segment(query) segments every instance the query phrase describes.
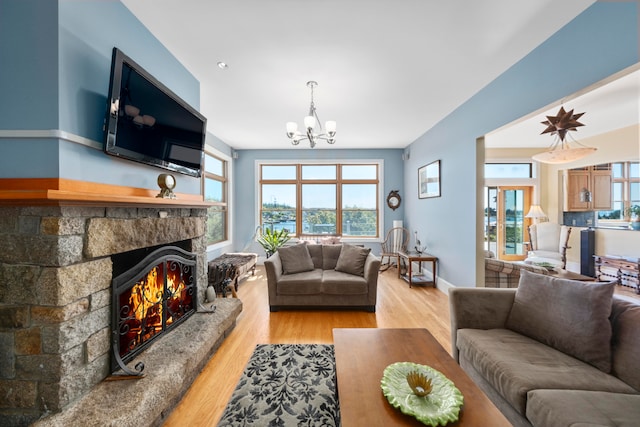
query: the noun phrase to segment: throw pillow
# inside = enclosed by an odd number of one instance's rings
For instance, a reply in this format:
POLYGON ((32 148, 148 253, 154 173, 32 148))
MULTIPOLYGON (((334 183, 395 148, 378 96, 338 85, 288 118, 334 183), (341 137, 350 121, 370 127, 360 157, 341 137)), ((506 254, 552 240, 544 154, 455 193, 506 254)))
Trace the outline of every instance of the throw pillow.
POLYGON ((364 276, 364 268, 366 259, 370 251, 370 249, 347 244, 343 244, 338 260, 336 264, 335 270, 359 276, 364 276))
POLYGON ((611 371, 611 346, 612 328, 609 319, 612 309, 612 300, 615 282, 586 282, 562 279, 530 272, 522 269, 519 285, 516 291, 515 300, 506 323, 507 328, 537 340, 558 350, 590 364, 607 373, 611 371))
POLYGON ((282 265, 284 274, 292 274, 314 270, 314 265, 306 244, 298 244, 279 248, 278 251, 282 265))

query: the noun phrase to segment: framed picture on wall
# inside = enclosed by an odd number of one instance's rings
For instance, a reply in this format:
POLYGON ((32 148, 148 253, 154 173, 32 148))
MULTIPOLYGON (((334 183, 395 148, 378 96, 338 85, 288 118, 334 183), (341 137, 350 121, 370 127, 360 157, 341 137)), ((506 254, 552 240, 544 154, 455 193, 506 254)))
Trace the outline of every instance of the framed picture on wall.
POLYGON ((418 171, 418 184, 419 198, 421 199, 425 198, 440 197, 441 196, 440 181, 440 160, 437 160, 419 168, 418 171))

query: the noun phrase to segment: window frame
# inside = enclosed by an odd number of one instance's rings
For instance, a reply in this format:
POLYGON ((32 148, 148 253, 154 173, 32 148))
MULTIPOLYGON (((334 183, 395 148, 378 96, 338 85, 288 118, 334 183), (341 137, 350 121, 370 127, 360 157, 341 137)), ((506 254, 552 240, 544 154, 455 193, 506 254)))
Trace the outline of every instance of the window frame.
POLYGON ((256 176, 256 192, 255 197, 256 203, 255 218, 256 226, 263 227, 262 220, 262 184, 296 184, 296 229, 291 234, 297 239, 316 234, 303 233, 302 228, 302 185, 307 184, 334 184, 336 188, 336 232, 342 237, 341 241, 380 241, 383 232, 384 222, 383 189, 384 163, 383 159, 355 160, 343 159, 345 160, 256 160, 255 164, 256 176), (346 236, 342 234, 342 184, 373 184, 377 185, 375 207, 377 222, 375 236, 346 236), (367 165, 376 166, 377 174, 377 179, 342 179, 342 166, 358 166, 367 165), (302 179, 302 166, 314 166, 336 165, 336 179, 302 179), (295 179, 276 180, 272 179, 262 179, 262 166, 296 166, 296 174, 295 179))
POLYGON ((622 209, 620 219, 599 219, 600 212, 610 212, 608 211, 595 211, 596 226, 605 228, 609 227, 618 228, 622 227, 626 228, 630 225, 631 219, 626 213, 627 208, 632 206, 631 195, 631 183, 636 183, 640 184, 640 177, 631 177, 630 174, 631 164, 639 164, 640 162, 636 160, 630 161, 621 161, 611 162, 612 177, 611 178, 611 192, 612 202, 614 201, 614 184, 622 184, 622 209), (615 164, 622 164, 622 177, 613 177, 613 168, 615 164))
POLYGON ((222 183, 222 191, 223 197, 221 202, 210 202, 213 206, 207 208, 207 214, 212 207, 217 207, 222 209, 226 217, 225 222, 224 236, 222 240, 211 242, 207 241, 208 228, 205 234, 205 243, 208 251, 214 250, 227 245, 232 241, 233 217, 231 210, 230 196, 232 193, 232 182, 230 178, 232 175, 232 161, 231 157, 210 146, 205 145, 204 155, 212 157, 222 162, 223 176, 218 175, 214 173, 206 171, 204 167, 206 160, 203 158, 203 171, 201 181, 201 189, 204 200, 205 194, 205 184, 207 179, 212 179, 222 183))

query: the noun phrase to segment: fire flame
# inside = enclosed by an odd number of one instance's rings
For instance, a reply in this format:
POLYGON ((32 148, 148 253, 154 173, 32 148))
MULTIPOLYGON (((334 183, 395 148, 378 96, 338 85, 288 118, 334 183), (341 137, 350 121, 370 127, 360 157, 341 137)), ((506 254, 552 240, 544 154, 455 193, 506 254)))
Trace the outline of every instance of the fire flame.
POLYGON ((150 338, 163 330, 163 314, 166 310, 165 316, 166 327, 170 325, 184 315, 186 311, 192 308, 192 299, 187 291, 187 285, 182 278, 179 269, 167 268, 166 280, 167 284, 165 289, 165 263, 161 263, 153 268, 130 288, 130 290, 122 295, 122 302, 128 302, 127 318, 123 323, 128 331, 121 338, 120 351, 121 355, 128 353, 150 338), (166 309, 162 302, 166 299, 166 309))

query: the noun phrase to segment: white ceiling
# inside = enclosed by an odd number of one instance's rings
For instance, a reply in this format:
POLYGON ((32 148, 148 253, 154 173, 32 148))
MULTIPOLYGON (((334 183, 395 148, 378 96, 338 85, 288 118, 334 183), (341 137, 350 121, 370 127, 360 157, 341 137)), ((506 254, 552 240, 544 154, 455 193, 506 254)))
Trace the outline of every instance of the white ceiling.
MULTIPOLYGON (((285 134, 285 122, 296 121, 301 125, 309 107, 309 90, 305 83, 311 79, 320 83, 314 92, 319 119, 337 121, 338 131, 335 147, 320 142, 316 148, 404 148, 592 4, 594 0, 549 0, 527 1, 499 0, 314 0, 121 0, 138 18, 201 83, 201 112, 208 118, 208 130, 235 149, 283 149, 292 148, 285 134), (230 67, 223 71, 216 66, 217 61, 225 61, 230 67)), ((304 141, 298 148, 309 149, 304 141)))
POLYGON ((555 116, 561 106, 567 111, 574 110, 574 114, 585 113, 578 121, 584 125, 568 135, 566 140, 574 139, 578 141, 618 129, 640 123, 640 66, 636 65, 574 94, 569 94, 551 105, 532 113, 485 136, 485 148, 512 148, 549 147, 554 141, 555 137, 550 134, 541 134, 547 127, 540 123, 545 120, 547 115, 555 116))

